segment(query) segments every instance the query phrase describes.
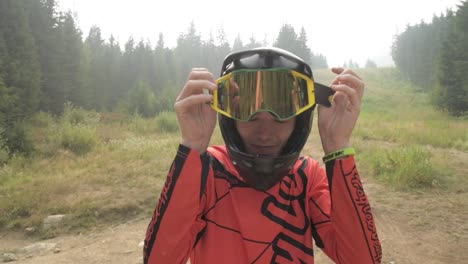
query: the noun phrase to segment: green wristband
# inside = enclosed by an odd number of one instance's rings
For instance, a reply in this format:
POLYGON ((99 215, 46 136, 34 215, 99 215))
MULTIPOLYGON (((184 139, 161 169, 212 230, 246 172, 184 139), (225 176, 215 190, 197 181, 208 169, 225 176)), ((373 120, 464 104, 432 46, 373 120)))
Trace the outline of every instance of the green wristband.
POLYGON ((355 154, 355 150, 353 147, 349 147, 331 153, 324 156, 323 159, 323 160, 325 163, 332 160, 346 156, 355 154))

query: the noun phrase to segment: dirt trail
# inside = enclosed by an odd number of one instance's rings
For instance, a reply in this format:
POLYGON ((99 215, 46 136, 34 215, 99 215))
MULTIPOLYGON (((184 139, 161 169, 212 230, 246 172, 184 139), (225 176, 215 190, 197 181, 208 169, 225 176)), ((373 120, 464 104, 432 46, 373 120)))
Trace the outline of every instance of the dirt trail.
POLYGON ((68 264, 75 264, 80 263, 87 264, 116 263, 135 264, 142 263, 142 247, 139 245, 143 240, 147 225, 149 220, 144 219, 140 219, 103 230, 96 233, 74 236, 64 236, 42 241, 34 241, 12 236, 4 237, 0 238, 0 249, 18 249, 38 242, 47 243, 56 243, 59 252, 47 252, 42 255, 29 257, 21 253, 17 254, 20 260, 10 263, 33 264, 49 264, 53 263, 68 264), (10 238, 10 242, 5 240, 10 238))
MULTIPOLYGON (((381 185, 364 181, 365 188, 370 197, 384 253, 383 263, 464 263, 468 258, 468 212, 466 203, 468 196, 466 190, 451 194, 439 194, 435 192, 414 194, 393 192, 385 189, 381 185)), ((40 242, 48 242, 57 243, 58 252, 48 252, 43 255, 28 257, 18 252, 19 260, 12 262, 24 264, 75 263, 110 263, 135 264, 142 263, 142 248, 140 244, 143 238, 149 219, 138 219, 131 222, 111 227, 95 233, 76 236, 64 236, 40 242)), ((25 238, 12 235, 3 235, 0 239, 0 249, 13 251, 36 242, 25 238)), ((316 249, 316 263, 332 263, 320 251, 316 249)))

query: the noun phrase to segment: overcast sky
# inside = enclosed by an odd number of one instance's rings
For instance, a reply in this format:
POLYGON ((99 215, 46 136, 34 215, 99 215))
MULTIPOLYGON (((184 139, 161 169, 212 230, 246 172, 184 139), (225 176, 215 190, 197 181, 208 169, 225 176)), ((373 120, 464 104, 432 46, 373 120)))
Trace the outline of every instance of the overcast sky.
POLYGON ((186 31, 192 21, 204 40, 208 40, 210 32, 216 37, 218 30, 222 27, 227 35, 231 46, 235 38, 239 34, 244 44, 248 43, 250 37, 253 33, 258 41, 267 40, 270 45, 274 42, 283 23, 292 25, 298 34, 302 26, 306 30, 310 48, 315 53, 326 55, 329 66, 338 66, 351 59, 363 66, 368 58, 383 66, 391 65, 390 49, 394 35, 405 30, 407 24, 414 25, 422 20, 430 22, 434 14, 445 14, 447 9, 457 10, 456 6, 462 0, 301 0, 279 1, 241 0, 231 1, 209 0, 186 1, 174 0, 163 1, 145 0, 58 0, 61 9, 76 13, 79 27, 83 32, 83 38, 87 36, 92 25, 97 25, 106 39, 112 34, 123 45, 131 35, 135 40, 148 39, 155 46, 159 33, 163 33, 166 47, 174 47, 178 36, 186 31))

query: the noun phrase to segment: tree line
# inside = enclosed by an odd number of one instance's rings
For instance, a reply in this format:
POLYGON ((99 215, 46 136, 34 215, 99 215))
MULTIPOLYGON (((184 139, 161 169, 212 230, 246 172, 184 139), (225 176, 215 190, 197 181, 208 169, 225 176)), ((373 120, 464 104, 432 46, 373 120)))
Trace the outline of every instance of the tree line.
POLYGON ((447 111, 451 114, 457 116, 466 114, 468 110, 468 1, 465 0, 458 5, 457 11, 447 10, 446 15, 434 16, 431 23, 422 22, 416 25, 408 26, 405 31, 395 37, 392 48, 392 56, 395 63, 405 77, 425 91, 431 93, 433 104, 438 107, 447 111))
POLYGON ((22 152, 27 153, 32 150, 32 145, 27 135, 26 126, 28 119, 35 113, 41 111, 60 116, 66 103, 86 109, 103 112, 108 111, 120 111, 150 117, 159 112, 172 109, 174 99, 191 68, 205 66, 217 76, 222 61, 228 53, 249 48, 271 45, 287 49, 300 56, 315 68, 328 68, 326 59, 322 54, 313 54, 307 44, 307 35, 303 27, 298 34, 293 27, 287 24, 283 25, 275 42, 271 44, 257 40, 253 34, 247 43, 243 43, 239 35, 231 46, 222 27, 215 35, 211 34, 207 40, 202 39, 193 22, 188 26, 187 31, 178 35, 176 47, 166 48, 163 34, 159 34, 158 42, 153 47, 150 41, 129 39, 122 45, 112 36, 108 39, 104 39, 98 26, 93 26, 85 38, 77 25, 74 16, 69 12, 59 12, 56 0, 1 0, 0 5, 0 149, 6 149, 9 153, 22 152))

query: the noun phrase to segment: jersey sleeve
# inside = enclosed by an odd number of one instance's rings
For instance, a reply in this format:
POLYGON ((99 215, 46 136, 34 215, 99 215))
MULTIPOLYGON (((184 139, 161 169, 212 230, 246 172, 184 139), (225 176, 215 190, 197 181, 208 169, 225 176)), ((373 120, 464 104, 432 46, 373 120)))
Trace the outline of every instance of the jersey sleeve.
POLYGON ((158 203, 148 227, 146 234, 144 246, 144 263, 186 263, 190 252, 196 242, 197 237, 206 224, 200 217, 206 200, 205 189, 210 171, 210 159, 207 153, 201 154, 180 144, 175 158, 171 166, 164 186, 161 192, 158 203))
POLYGON ((333 160, 326 163, 326 173, 322 168, 318 169, 314 172, 316 176, 312 177, 312 183, 309 190, 312 231, 316 245, 322 249, 336 263, 357 263, 361 264, 370 263, 381 263, 382 251, 370 205, 366 195, 356 167, 353 155, 346 158, 338 160, 333 160))

